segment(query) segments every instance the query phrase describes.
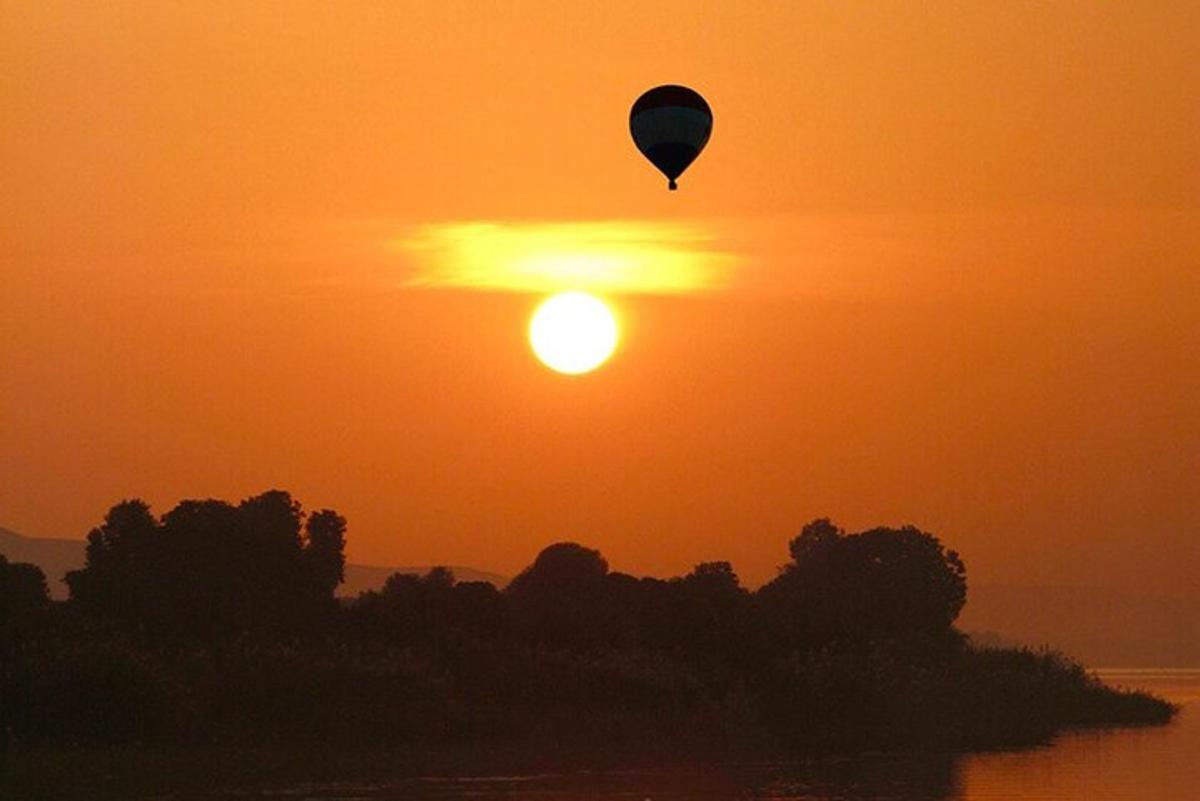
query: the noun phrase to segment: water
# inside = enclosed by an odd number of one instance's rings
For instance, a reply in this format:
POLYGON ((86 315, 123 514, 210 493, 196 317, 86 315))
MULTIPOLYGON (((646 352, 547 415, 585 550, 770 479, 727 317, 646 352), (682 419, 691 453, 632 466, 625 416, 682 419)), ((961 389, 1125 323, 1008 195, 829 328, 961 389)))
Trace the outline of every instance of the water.
POLYGON ((793 765, 727 766, 681 773, 618 772, 462 779, 429 777, 384 784, 306 786, 290 788, 256 796, 311 801, 398 801, 402 799, 439 799, 446 801, 737 801, 756 799, 779 801, 982 801, 1000 799, 1037 801, 1195 801, 1200 798, 1200 670, 1100 670, 1106 682, 1132 688, 1146 689, 1183 705, 1183 712, 1165 727, 1080 732, 1063 735, 1051 745, 1027 750, 967 755, 871 755, 849 758, 826 758, 793 765))
POLYGON ((967 756, 962 760, 960 792, 948 797, 968 801, 988 799, 1028 799, 1032 801, 1113 801, 1131 799, 1142 801, 1196 801, 1200 794, 1200 670, 1113 670, 1100 672, 1107 683, 1133 688, 1146 689, 1184 706, 1182 711, 1172 723, 1163 727, 1084 732, 1062 736, 1050 747, 1030 751, 967 756))

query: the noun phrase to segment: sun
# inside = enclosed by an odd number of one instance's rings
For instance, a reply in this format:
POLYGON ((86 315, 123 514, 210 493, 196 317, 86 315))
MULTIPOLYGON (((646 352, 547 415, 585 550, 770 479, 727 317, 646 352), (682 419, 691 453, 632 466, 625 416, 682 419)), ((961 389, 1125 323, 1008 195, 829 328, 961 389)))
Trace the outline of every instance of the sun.
POLYGON ((595 296, 579 291, 569 291, 553 295, 542 303, 533 314, 529 327, 529 338, 534 353, 547 366, 561 373, 575 375, 594 370, 608 359, 615 349, 618 339, 617 323, 608 306, 595 296))

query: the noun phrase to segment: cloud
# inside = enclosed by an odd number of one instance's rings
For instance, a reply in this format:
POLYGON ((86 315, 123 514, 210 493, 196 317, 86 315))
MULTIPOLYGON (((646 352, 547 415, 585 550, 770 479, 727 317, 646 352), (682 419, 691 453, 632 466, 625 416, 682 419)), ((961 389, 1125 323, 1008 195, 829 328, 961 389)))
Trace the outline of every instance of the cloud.
POLYGON ((468 288, 499 291, 536 292, 579 289, 611 294, 682 294, 726 287, 739 260, 734 254, 717 249, 713 232, 700 223, 632 221, 523 222, 471 221, 424 224, 413 228, 391 241, 390 245, 413 261, 415 268, 408 282, 411 286, 468 288))

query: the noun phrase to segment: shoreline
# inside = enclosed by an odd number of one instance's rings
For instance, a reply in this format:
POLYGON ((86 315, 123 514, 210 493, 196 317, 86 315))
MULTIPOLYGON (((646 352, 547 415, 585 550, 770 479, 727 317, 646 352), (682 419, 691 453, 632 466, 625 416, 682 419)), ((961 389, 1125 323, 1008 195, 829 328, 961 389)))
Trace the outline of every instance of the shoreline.
POLYGON ((643 775, 654 776, 780 773, 823 766, 864 763, 880 765, 947 761, 950 765, 973 755, 1022 752, 1054 747, 1061 737, 1088 733, 1117 735, 1123 730, 1165 726, 1176 720, 1182 706, 1174 703, 1168 720, 1064 726, 1045 738, 958 748, 912 745, 883 748, 847 749, 832 748, 766 752, 734 749, 685 752, 669 748, 618 747, 605 749, 553 748, 531 742, 505 746, 475 745, 357 747, 344 745, 326 747, 319 743, 263 745, 235 741, 187 745, 139 744, 68 747, 44 746, 0 752, 0 796, 32 800, 65 798, 118 799, 189 796, 192 788, 203 788, 203 795, 266 792, 305 786, 397 788, 418 788, 456 781, 482 782, 527 781, 593 774, 597 776, 643 775))

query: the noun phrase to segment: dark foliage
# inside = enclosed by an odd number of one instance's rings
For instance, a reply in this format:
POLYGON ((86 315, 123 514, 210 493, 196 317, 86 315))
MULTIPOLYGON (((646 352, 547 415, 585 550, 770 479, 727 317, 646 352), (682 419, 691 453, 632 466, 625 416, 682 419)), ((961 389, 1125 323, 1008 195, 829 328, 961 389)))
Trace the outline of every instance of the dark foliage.
POLYGON ((770 621, 774 641, 790 647, 809 647, 847 639, 894 639, 923 642, 945 637, 966 601, 965 567, 955 551, 945 551, 938 539, 911 526, 898 529, 879 528, 848 536, 825 518, 808 524, 789 546, 793 561, 783 567, 778 577, 758 592, 763 615, 770 621))
POLYGON ((333 591, 342 578, 345 520, 332 511, 317 512, 304 523, 300 506, 286 492, 271 491, 234 505, 218 500, 184 501, 157 521, 142 500, 125 501, 111 508, 102 525, 89 533, 85 568, 66 574, 72 604, 82 613, 117 621, 154 641, 201 639, 211 641, 247 633, 262 637, 289 636, 310 630, 315 621, 334 612, 333 591))
POLYGON ((46 579, 41 569, 35 565, 24 563, 11 563, 0 553, 0 622, 22 619, 45 608, 49 601, 46 579))
POLYGON ((234 505, 220 501, 185 501, 158 520, 141 500, 120 502, 89 536, 86 567, 67 576, 71 600, 50 605, 40 571, 1 560, 0 742, 9 744, 309 742, 315 744, 487 745, 611 751, 621 747, 754 753, 903 746, 969 747, 1037 741, 1066 725, 1161 722, 1173 708, 1149 696, 1110 691, 1068 659, 1052 653, 971 649, 952 627, 966 592, 964 564, 935 538, 912 527, 847 534, 825 519, 812 522, 790 544, 791 561, 759 592, 747 591, 728 562, 702 563, 686 576, 664 580, 612 572, 599 552, 574 543, 551 544, 503 591, 483 582, 459 582, 443 567, 422 576, 393 574, 382 589, 340 606, 332 598, 344 568, 345 519, 329 509, 306 515, 287 493, 272 491, 234 505))

